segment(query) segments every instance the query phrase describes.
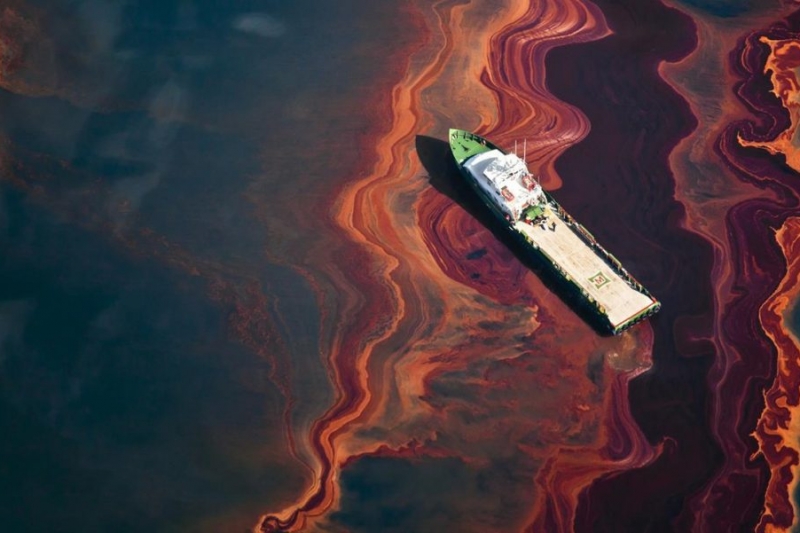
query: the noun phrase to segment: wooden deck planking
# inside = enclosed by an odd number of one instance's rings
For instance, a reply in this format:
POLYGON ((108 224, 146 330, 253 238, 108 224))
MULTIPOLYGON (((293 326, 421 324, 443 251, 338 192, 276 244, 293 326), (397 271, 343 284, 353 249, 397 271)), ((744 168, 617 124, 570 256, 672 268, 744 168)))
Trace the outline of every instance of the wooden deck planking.
POLYGON ((556 263, 561 266, 568 275, 598 302, 605 307, 610 322, 616 327, 653 305, 654 301, 644 294, 634 289, 612 269, 604 259, 596 254, 593 249, 580 238, 571 227, 558 217, 551 213, 544 230, 538 225, 532 225, 522 222, 516 222, 515 227, 522 232, 556 263), (555 230, 549 229, 554 221, 556 225, 555 230))

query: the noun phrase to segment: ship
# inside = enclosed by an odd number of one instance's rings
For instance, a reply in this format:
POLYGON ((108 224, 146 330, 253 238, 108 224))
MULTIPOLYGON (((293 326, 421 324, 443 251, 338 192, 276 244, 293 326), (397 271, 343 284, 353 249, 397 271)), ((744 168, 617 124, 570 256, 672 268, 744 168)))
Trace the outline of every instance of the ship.
POLYGON ((524 151, 522 159, 517 155, 516 146, 513 152, 505 151, 479 135, 458 129, 449 129, 450 149, 460 172, 488 209, 519 244, 523 251, 550 272, 577 305, 599 330, 616 335, 657 312, 662 305, 622 265, 619 260, 601 246, 590 232, 570 216, 541 185, 539 179, 528 170, 524 151))

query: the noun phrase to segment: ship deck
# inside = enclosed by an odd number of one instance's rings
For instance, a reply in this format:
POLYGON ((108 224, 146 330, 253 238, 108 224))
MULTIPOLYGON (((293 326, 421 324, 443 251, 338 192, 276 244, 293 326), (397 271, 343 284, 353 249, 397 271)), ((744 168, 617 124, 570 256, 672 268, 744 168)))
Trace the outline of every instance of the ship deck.
POLYGON ((563 269, 581 289, 585 291, 604 308, 613 329, 618 327, 657 304, 655 300, 633 288, 564 221, 547 209, 549 215, 545 228, 520 221, 515 223, 515 228, 521 232, 545 254, 563 269), (555 230, 550 228, 555 222, 555 230))
POLYGON ((450 129, 450 144, 451 150, 455 159, 460 164, 473 156, 487 151, 497 147, 487 141, 471 133, 460 130, 450 129))

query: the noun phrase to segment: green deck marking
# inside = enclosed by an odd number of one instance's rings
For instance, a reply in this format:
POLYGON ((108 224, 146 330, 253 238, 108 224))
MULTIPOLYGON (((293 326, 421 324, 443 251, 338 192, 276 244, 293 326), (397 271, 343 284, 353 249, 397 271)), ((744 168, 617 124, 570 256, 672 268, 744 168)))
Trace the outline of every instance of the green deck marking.
POLYGON ((590 277, 589 281, 598 289, 603 286, 612 281, 601 272, 599 271, 590 277))
POLYGON ((490 150, 496 147, 490 143, 483 144, 480 138, 469 132, 462 130, 454 129, 450 129, 449 132, 450 145, 454 156, 459 165, 473 156, 490 150))

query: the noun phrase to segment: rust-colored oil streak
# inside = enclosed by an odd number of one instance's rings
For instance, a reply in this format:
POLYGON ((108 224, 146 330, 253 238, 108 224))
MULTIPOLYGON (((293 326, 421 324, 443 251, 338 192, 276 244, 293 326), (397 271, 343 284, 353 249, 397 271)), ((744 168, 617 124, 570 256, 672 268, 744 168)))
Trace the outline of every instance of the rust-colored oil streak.
MULTIPOLYGON (((648 367, 640 366, 615 369, 607 374, 611 383, 605 397, 603 426, 593 446, 562 446, 557 453, 550 455, 536 476, 536 483, 540 490, 526 531, 532 533, 543 531, 572 531, 579 496, 590 483, 599 477, 632 468, 637 468, 653 460, 662 451, 663 443, 653 448, 639 432, 628 407, 628 382, 648 367)), ((636 344, 641 357, 649 357, 652 339, 651 330, 641 329, 642 337, 627 339, 630 344, 636 344)))
MULTIPOLYGON (((485 468, 500 457, 518 464, 517 478, 529 480, 496 500, 518 502, 517 511, 484 513, 472 531, 505 530, 570 529, 580 492, 600 475, 646 463, 657 453, 643 438, 630 416, 626 396, 628 379, 649 366, 653 332, 646 323, 615 339, 599 337, 476 219, 430 184, 414 151, 416 136, 429 131, 441 138, 451 125, 481 131, 505 146, 529 136, 528 161, 551 190, 561 183, 552 166, 557 156, 588 133, 589 123, 579 111, 553 98, 545 88, 544 57, 553 46, 601 38, 609 31, 595 6, 578 2, 510 2, 504 6, 476 0, 468 3, 445 1, 411 7, 427 38, 409 57, 405 76, 393 89, 387 134, 365 141, 364 151, 376 155, 376 162, 362 178, 351 181, 340 192, 332 209, 333 221, 357 251, 348 254, 349 271, 333 260, 321 274, 338 288, 341 304, 327 319, 337 321, 325 356, 335 391, 335 402, 310 428, 313 480, 293 505, 261 517, 254 531, 320 530, 330 526, 331 512, 342 507, 341 478, 343 468, 371 456, 402 458, 457 458, 473 469, 485 468), (442 387, 465 392, 442 397, 435 392, 442 387), (594 364, 600 368, 592 377, 584 370, 594 364)), ((487 505, 484 497, 454 495, 465 508, 487 505)))
MULTIPOLYGON (((678 64, 662 67, 662 73, 689 102, 698 121, 697 129, 680 143, 669 158, 676 177, 676 197, 688 210, 684 224, 713 245, 715 259, 712 274, 716 301, 710 340, 718 353, 709 374, 709 385, 714 397, 710 419, 711 429, 723 451, 724 461, 711 480, 693 498, 682 515, 681 524, 699 529, 734 528, 761 515, 757 531, 787 530, 797 519, 791 500, 797 457, 791 402, 797 394, 795 373, 788 362, 797 357, 781 317, 796 282, 797 222, 786 218, 797 212, 797 173, 766 159, 757 147, 785 157, 788 166, 797 169, 798 153, 791 141, 797 127, 797 80, 793 70, 798 64, 798 44, 785 24, 774 22, 790 15, 795 8, 789 4, 743 16, 738 25, 726 25, 711 18, 697 17, 698 50, 678 64), (768 383, 776 363, 770 361, 770 341, 779 349, 775 381, 763 399, 763 410, 752 394, 760 383, 768 383), (715 75, 718 82, 712 89, 706 80, 715 75), (777 229, 778 245, 772 238, 777 229), (695 75, 707 71, 706 78, 695 75)), ((678 324, 688 338, 693 337, 691 324, 678 324)))
POLYGON ((800 103, 797 99, 800 94, 800 81, 797 77, 797 69, 800 65, 800 42, 794 39, 774 40, 762 35, 760 42, 768 45, 770 49, 770 54, 764 66, 764 72, 770 74, 774 94, 789 113, 790 125, 774 139, 770 141, 761 141, 747 140, 739 136, 739 141, 742 146, 763 148, 774 154, 782 154, 786 159, 786 163, 796 171, 800 171, 800 153, 794 143, 797 129, 800 124, 800 103))
POLYGON ((550 190, 558 188, 562 182, 553 168, 556 158, 567 148, 585 137, 590 126, 584 115, 571 106, 553 97, 546 88, 544 65, 547 52, 558 45, 591 41, 607 35, 609 31, 600 12, 592 4, 573 1, 561 2, 534 2, 523 20, 493 37, 487 63, 490 67, 484 73, 483 82, 496 96, 501 112, 496 122, 488 124, 493 139, 510 146, 514 140, 527 139, 529 167, 543 178, 545 186, 550 190))
MULTIPOLYGON (((789 332, 784 319, 788 308, 800 293, 800 218, 788 218, 776 232, 776 238, 786 262, 786 273, 775 291, 760 308, 759 318, 765 332, 777 350, 775 377, 770 388, 764 394, 764 408, 753 435, 758 441, 758 452, 768 463, 771 475, 765 492, 764 506, 757 530, 763 532, 785 531, 794 530, 799 522, 797 509, 793 496, 797 488, 800 471, 800 447, 797 442, 800 435, 800 352, 797 339, 789 332)), ((762 148, 773 154, 783 154, 788 166, 800 172, 800 151, 794 141, 800 119, 800 83, 795 72, 800 65, 800 42, 795 38, 774 40, 763 34, 758 41, 770 48, 764 67, 764 73, 769 74, 773 92, 789 115, 789 125, 772 140, 748 139, 740 133, 737 137, 740 146, 762 148)), ((795 207, 799 203, 795 175, 790 178, 795 186, 792 198, 795 207)), ((768 180, 770 175, 763 174, 761 179, 768 180)), ((742 56, 752 51, 746 48, 742 56)))
MULTIPOLYGON (((520 15, 506 10, 477 34, 461 24, 462 17, 471 10, 481 7, 479 3, 459 5, 444 0, 417 12, 431 36, 428 43, 410 58, 406 77, 393 88, 390 131, 369 148, 378 154, 376 165, 365 178, 351 183, 343 189, 334 208, 334 220, 348 238, 361 247, 359 268, 345 272, 334 270, 327 273, 343 287, 369 288, 367 296, 354 291, 348 295, 337 319, 348 325, 336 331, 328 359, 338 397, 336 402, 312 427, 310 437, 318 466, 313 483, 297 503, 273 515, 262 517, 256 529, 266 531, 294 531, 310 527, 327 512, 337 507, 339 498, 338 477, 341 466, 352 456, 377 448, 381 444, 358 442, 354 435, 355 430, 368 421, 376 422, 376 412, 387 407, 379 396, 394 378, 392 357, 396 352, 386 348, 395 345, 410 347, 425 326, 434 319, 422 305, 411 275, 434 281, 437 275, 419 257, 422 246, 412 220, 402 220, 404 212, 398 205, 417 195, 424 182, 413 177, 419 174, 419 162, 411 157, 415 134, 430 127, 430 120, 420 109, 421 92, 440 76, 452 57, 455 46, 470 42, 486 42, 486 36, 520 15), (413 319, 409 319, 405 309, 411 305, 416 310, 413 319)), ((462 59, 475 65, 481 64, 468 55, 462 59)), ((472 46, 470 55, 481 53, 472 46)))
POLYGON ((800 461, 800 451, 797 444, 800 440, 800 348, 797 340, 786 327, 785 318, 789 305, 800 295, 800 218, 791 218, 777 231, 776 238, 787 260, 787 272, 780 285, 772 296, 763 305, 760 312, 760 319, 765 331, 777 348, 778 364, 776 376, 773 384, 765 394, 765 407, 754 434, 759 444, 759 451, 769 461, 771 476, 766 492, 765 507, 757 530, 768 532, 793 530, 798 521, 791 495, 797 490, 800 461))

